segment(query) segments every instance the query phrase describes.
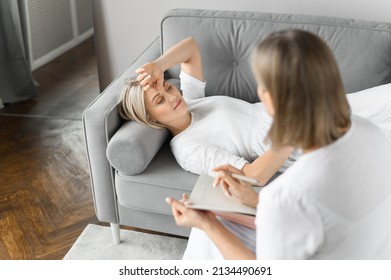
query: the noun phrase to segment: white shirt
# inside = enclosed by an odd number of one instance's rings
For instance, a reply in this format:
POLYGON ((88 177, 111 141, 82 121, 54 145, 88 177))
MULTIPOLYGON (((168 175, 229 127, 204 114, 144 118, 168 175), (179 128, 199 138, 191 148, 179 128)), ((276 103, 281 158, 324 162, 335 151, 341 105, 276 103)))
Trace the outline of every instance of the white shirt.
POLYGON ((391 259, 391 144, 377 126, 360 117, 352 116, 352 125, 346 134, 332 144, 325 147, 301 156, 288 170, 260 192, 256 219, 257 231, 257 258, 262 259, 391 259))
MULTIPOLYGON (((174 137, 171 141, 171 146, 172 152, 180 166, 184 169, 196 174, 203 174, 215 175, 210 169, 223 164, 229 164, 241 170, 247 162, 252 162, 269 149, 269 145, 265 144, 264 140, 270 127, 272 120, 261 103, 252 104, 239 99, 223 96, 215 96, 205 97, 205 82, 200 81, 184 72, 181 72, 181 88, 184 98, 188 105, 192 118, 190 126, 184 131, 174 137)), ((294 160, 294 154, 291 159, 282 167, 282 171, 286 169, 294 160)))

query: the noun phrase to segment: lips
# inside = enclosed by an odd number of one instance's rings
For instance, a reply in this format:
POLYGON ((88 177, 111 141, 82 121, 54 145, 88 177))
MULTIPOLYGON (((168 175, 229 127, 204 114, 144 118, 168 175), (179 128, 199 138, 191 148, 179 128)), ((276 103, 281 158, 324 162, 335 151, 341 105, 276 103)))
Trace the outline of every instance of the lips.
POLYGON ((174 108, 174 111, 182 102, 182 101, 180 98, 174 108))

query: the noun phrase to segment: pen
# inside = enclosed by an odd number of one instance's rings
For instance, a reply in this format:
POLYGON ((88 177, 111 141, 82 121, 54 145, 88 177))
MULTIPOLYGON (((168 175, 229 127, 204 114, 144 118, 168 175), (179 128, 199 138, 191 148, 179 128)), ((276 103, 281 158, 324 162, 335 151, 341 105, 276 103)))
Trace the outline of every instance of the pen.
POLYGON ((253 178, 248 177, 234 173, 231 173, 230 175, 235 178, 251 184, 254 185, 261 186, 260 182, 257 180, 253 178))

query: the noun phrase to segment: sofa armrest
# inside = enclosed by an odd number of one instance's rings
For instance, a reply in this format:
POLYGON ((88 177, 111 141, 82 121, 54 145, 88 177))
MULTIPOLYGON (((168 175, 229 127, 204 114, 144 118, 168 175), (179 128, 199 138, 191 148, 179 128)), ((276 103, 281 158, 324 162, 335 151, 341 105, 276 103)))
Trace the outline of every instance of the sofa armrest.
POLYGON ((145 63, 155 59, 160 56, 160 41, 157 37, 148 48, 119 76, 85 109, 82 116, 88 162, 90 171, 92 190, 96 214, 99 220, 105 222, 118 223, 117 201, 113 176, 114 172, 106 156, 106 150, 110 139, 120 127, 124 123, 118 113, 117 106, 121 89, 126 78, 135 76, 135 69, 145 63))

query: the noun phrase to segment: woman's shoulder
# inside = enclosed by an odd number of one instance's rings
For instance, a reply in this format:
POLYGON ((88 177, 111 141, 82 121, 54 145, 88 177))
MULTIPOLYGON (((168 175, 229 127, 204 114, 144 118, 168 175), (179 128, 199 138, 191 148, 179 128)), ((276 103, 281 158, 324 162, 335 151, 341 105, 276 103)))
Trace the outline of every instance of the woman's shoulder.
MULTIPOLYGON (((267 187, 262 190, 259 195, 260 199, 260 205, 262 201, 268 201, 268 204, 274 205, 276 207, 287 207, 291 209, 295 209, 298 211, 302 211, 306 208, 313 208, 317 204, 313 197, 304 189, 294 187, 295 183, 289 182, 283 179, 271 184, 267 187)), ((299 184, 302 182, 296 182, 299 184)))

